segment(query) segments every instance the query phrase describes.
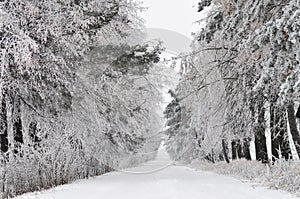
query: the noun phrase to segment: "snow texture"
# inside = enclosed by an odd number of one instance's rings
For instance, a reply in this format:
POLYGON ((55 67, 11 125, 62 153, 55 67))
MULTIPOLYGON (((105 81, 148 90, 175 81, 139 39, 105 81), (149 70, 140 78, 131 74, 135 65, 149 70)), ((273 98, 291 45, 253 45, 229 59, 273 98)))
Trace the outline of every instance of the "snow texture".
POLYGON ((161 147, 156 160, 151 161, 138 167, 116 172, 108 173, 104 175, 87 180, 81 180, 69 185, 65 185, 46 191, 39 193, 32 193, 23 195, 16 198, 17 199, 80 199, 84 198, 91 199, 97 199, 101 198, 110 199, 173 199, 181 199, 185 198, 190 199, 253 199, 287 199, 296 198, 289 194, 282 192, 271 190, 261 187, 257 187, 253 184, 245 183, 233 178, 203 171, 199 171, 183 166, 176 166, 169 158, 163 147, 161 147))

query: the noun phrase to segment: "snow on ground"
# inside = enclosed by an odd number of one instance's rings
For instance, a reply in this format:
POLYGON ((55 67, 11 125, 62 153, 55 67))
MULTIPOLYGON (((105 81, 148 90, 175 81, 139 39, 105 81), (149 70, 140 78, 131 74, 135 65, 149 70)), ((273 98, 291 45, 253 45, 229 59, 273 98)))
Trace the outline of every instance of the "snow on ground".
POLYGON ((65 185, 46 191, 39 193, 33 193, 27 194, 17 197, 17 199, 106 199, 228 199, 287 199, 296 198, 289 194, 260 187, 253 186, 253 184, 244 183, 236 179, 207 172, 199 171, 183 166, 177 166, 172 163, 163 147, 162 147, 158 153, 157 159, 144 164, 138 167, 116 172, 107 173, 107 174, 87 180, 81 180, 69 185, 65 185))

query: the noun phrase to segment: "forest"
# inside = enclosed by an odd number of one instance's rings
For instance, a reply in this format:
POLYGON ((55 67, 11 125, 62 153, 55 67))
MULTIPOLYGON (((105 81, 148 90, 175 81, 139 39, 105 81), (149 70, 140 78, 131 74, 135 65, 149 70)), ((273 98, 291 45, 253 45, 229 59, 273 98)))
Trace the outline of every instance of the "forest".
POLYGON ((198 160, 204 164, 215 165, 224 161, 233 168, 236 160, 247 160, 271 167, 279 162, 298 162, 300 154, 300 0, 198 0, 198 13, 206 12, 206 16, 198 21, 199 29, 194 33, 190 52, 181 54, 170 61, 180 63, 180 81, 173 90, 175 80, 178 74, 173 67, 167 67, 161 56, 165 49, 161 41, 147 41, 145 23, 140 14, 146 9, 140 2, 129 0, 0 0, 0 188, 0 198, 8 198, 29 192, 40 191, 79 180, 130 167, 155 159, 160 146, 163 141, 172 160, 186 165, 198 160), (161 104, 164 100, 163 89, 171 88, 168 93, 173 98, 164 111, 161 104))
POLYGON ((163 48, 160 43, 143 42, 144 38, 143 20, 137 16, 141 9, 140 5, 132 1, 119 0, 115 1, 105 0, 84 1, 76 0, 59 1, 39 0, 6 0, 0 2, 0 59, 1 71, 0 94, 1 107, 0 120, 0 144, 1 148, 0 159, 0 198, 52 187, 79 179, 102 174, 120 168, 134 165, 152 158, 153 154, 141 155, 137 152, 155 151, 160 143, 160 138, 154 136, 162 124, 160 117, 154 110, 160 109, 158 102, 162 99, 158 89, 165 80, 152 75, 157 71, 168 70, 154 64, 159 62, 159 56, 163 48))
POLYGON ((300 151, 299 121, 300 117, 300 64, 300 1, 296 0, 287 1, 259 0, 254 1, 216 0, 202 0, 198 6, 199 13, 209 6, 209 10, 205 22, 205 27, 195 34, 192 45, 193 51, 183 58, 187 60, 187 64, 184 65, 182 78, 175 91, 171 92, 173 100, 165 110, 165 114, 169 128, 166 132, 168 151, 173 159, 185 162, 190 162, 195 159, 201 158, 214 163, 218 161, 227 161, 244 158, 248 160, 257 160, 263 163, 271 163, 281 159, 299 159, 300 151))

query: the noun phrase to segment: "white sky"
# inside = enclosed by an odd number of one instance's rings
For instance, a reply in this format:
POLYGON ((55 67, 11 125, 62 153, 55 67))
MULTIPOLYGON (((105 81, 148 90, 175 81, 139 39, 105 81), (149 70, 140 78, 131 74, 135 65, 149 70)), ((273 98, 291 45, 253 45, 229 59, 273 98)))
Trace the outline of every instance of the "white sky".
POLYGON ((144 6, 150 8, 142 15, 146 21, 146 28, 159 28, 172 30, 178 32, 187 36, 191 38, 191 32, 195 30, 195 24, 193 28, 193 23, 201 18, 199 13, 197 11, 197 5, 200 0, 139 0, 144 2, 144 6))

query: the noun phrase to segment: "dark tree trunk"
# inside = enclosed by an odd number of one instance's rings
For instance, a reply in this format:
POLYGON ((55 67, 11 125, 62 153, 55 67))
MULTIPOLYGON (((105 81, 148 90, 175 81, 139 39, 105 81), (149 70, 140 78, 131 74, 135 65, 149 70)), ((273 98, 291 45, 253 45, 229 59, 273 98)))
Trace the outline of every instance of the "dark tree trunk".
POLYGON ((293 102, 291 102, 287 107, 287 115, 288 123, 290 127, 290 131, 297 151, 298 156, 300 157, 300 139, 299 132, 298 132, 296 120, 294 106, 293 102))
POLYGON ((243 151, 243 147, 241 142, 239 139, 237 142, 237 150, 238 158, 240 159, 244 157, 243 151))
POLYGON ((14 140, 19 143, 23 143, 25 141, 23 141, 22 126, 22 122, 20 117, 18 118, 17 119, 14 124, 14 140))
POLYGON ((227 163, 231 163, 230 162, 228 155, 228 144, 226 140, 224 139, 222 139, 222 146, 223 150, 224 158, 227 163))
POLYGON ((266 144, 266 138, 263 131, 259 130, 261 131, 257 131, 255 135, 255 143, 256 153, 256 157, 258 161, 262 161, 262 163, 268 163, 267 147, 266 144))
POLYGON ((267 149, 265 133, 264 124, 265 123, 264 112, 265 112, 263 108, 259 108, 258 121, 254 129, 255 135, 255 142, 256 154, 256 158, 257 160, 262 162, 263 163, 267 163, 269 162, 268 159, 267 149))
POLYGON ((215 163, 216 162, 215 157, 215 153, 213 148, 211 154, 212 163, 215 163))
POLYGON ((299 104, 298 109, 296 115, 297 118, 300 119, 300 106, 299 104))
POLYGON ((14 126, 14 141, 19 145, 24 143, 23 136, 22 128, 21 113, 21 109, 20 98, 16 97, 14 105, 14 110, 15 114, 14 114, 16 118, 15 117, 14 126))
POLYGON ((237 143, 234 139, 231 143, 232 149, 232 159, 235 160, 237 159, 237 143))
POLYGON ((246 138, 244 139, 243 148, 244 156, 246 159, 247 160, 251 160, 250 147, 250 143, 251 139, 250 138, 246 138))
POLYGON ((0 120, 1 118, 0 125, 0 139, 1 151, 5 153, 6 152, 8 151, 8 142, 7 125, 7 119, 6 108, 6 104, 5 95, 3 94, 2 98, 1 107, 0 120))
MULTIPOLYGON (((292 156, 290 144, 287 133, 285 130, 281 129, 281 131, 283 139, 280 146, 281 150, 281 154, 286 160, 291 159, 292 156)), ((283 128, 286 129, 286 128, 287 127, 283 128)), ((286 124, 285 125, 286 127, 286 124)))
POLYGON ((35 149, 38 149, 40 147, 40 143, 42 139, 39 135, 38 137, 39 129, 37 123, 38 122, 31 122, 29 125, 29 136, 32 142, 35 149))

